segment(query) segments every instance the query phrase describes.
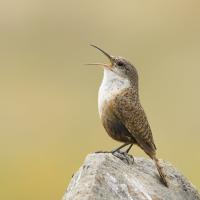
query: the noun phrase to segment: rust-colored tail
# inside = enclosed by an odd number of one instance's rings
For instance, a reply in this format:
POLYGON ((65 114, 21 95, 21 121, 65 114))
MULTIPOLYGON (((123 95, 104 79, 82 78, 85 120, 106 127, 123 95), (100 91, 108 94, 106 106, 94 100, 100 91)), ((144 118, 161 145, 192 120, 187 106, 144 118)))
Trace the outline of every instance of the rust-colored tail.
POLYGON ((154 156, 153 159, 154 160, 158 171, 163 183, 167 188, 168 186, 168 182, 167 182, 165 173, 163 171, 163 167, 161 167, 161 166, 158 159, 154 156))

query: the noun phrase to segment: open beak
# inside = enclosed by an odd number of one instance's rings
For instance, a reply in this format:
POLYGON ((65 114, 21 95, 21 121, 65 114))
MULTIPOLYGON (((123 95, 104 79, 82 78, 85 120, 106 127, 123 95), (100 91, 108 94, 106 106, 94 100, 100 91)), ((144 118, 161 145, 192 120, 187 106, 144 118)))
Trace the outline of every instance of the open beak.
POLYGON ((114 63, 113 56, 110 55, 106 52, 100 48, 95 45, 90 45, 93 47, 97 49, 103 53, 110 61, 110 64, 96 63, 90 63, 85 65, 92 65, 103 66, 109 69, 112 69, 113 63, 114 63))

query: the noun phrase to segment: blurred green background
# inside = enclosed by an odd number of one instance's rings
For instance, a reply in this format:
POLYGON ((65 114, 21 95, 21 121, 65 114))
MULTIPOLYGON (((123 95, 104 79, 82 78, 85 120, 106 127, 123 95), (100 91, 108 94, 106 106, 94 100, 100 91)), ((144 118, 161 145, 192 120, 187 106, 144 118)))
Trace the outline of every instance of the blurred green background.
MULTIPOLYGON (((199 189, 200 185, 200 158, 199 154, 200 126, 200 77, 200 0, 171 0, 167 1, 159 0, 148 1, 144 0, 137 1, 105 0, 98 1, 90 0, 60 0, 56 1, 32 0, 2 0, 0 4, 0 136, 0 199, 9 200, 13 199, 18 200, 55 200, 61 198, 70 180, 71 176, 79 167, 88 153, 99 150, 109 150, 121 145, 107 136, 100 122, 97 110, 97 93, 102 77, 102 68, 84 67, 83 63, 94 62, 107 62, 106 58, 93 48, 89 47, 90 42, 97 45, 114 55, 120 55, 129 59, 137 67, 140 77, 140 97, 150 122, 158 149, 159 157, 169 161, 182 171, 199 189)), ((136 147, 130 152, 138 156, 146 156, 141 150, 136 147)))

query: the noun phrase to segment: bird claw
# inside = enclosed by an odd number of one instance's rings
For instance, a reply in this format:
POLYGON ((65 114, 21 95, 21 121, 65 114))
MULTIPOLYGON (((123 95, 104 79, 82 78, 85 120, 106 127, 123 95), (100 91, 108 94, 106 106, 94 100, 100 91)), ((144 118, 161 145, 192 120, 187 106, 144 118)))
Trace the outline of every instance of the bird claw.
POLYGON ((132 165, 134 162, 134 158, 131 154, 130 156, 126 151, 97 151, 93 153, 110 153, 114 156, 121 160, 125 163, 129 165, 132 165))
POLYGON ((112 153, 113 155, 114 156, 118 158, 124 162, 129 165, 132 165, 134 162, 134 157, 133 156, 128 154, 127 152, 116 151, 112 153))

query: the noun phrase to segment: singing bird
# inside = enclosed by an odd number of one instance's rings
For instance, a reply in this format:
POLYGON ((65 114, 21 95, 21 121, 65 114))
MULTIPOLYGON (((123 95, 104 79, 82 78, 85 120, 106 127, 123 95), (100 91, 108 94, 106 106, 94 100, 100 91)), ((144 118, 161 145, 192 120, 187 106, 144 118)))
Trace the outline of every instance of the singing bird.
POLYGON ((124 58, 116 56, 112 56, 100 48, 94 45, 90 45, 103 53, 109 60, 111 64, 93 63, 88 65, 98 65, 103 67, 104 71, 103 79, 101 85, 99 89, 98 98, 98 109, 101 120, 104 127, 109 136, 115 140, 125 143, 118 148, 112 151, 112 153, 118 151, 122 148, 129 145, 128 149, 126 151, 127 154, 132 146, 134 144, 138 145, 149 157, 155 161, 155 164, 160 175, 161 179, 165 186, 169 186, 165 176, 163 169, 159 163, 159 161, 156 156, 156 147, 153 139, 152 132, 145 113, 140 103, 138 89, 138 74, 136 68, 128 61, 124 58))

